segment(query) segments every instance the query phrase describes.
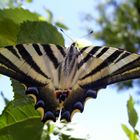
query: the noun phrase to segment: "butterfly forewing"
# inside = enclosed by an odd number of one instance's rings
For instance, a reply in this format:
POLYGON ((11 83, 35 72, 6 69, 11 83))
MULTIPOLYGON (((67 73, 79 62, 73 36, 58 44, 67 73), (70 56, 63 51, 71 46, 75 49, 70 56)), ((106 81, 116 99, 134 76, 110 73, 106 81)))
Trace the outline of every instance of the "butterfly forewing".
MULTIPOLYGON (((32 44, 19 44, 21 45, 11 46, 10 46, 3 48, 0 49, 0 63, 22 75, 23 73, 23 76, 28 76, 32 79, 36 81, 38 81, 43 84, 47 84, 50 78, 57 76, 55 74, 56 67, 55 64, 57 60, 57 65, 59 65, 59 64, 63 59, 65 51, 64 51, 62 47, 61 52, 60 52, 55 45, 50 45, 32 44), (50 53, 52 54, 50 55, 46 55, 50 53)), ((16 79, 16 76, 15 77, 16 79)))
MULTIPOLYGON (((128 52, 124 50, 110 47, 98 47, 98 51, 93 55, 91 54, 89 59, 91 60, 87 63, 90 63, 90 67, 87 68, 90 69, 90 72, 86 73, 82 74, 83 76, 79 80, 79 84, 82 86, 87 85, 88 88, 88 85, 92 86, 93 89, 95 85, 97 87, 98 83, 96 82, 100 81, 99 84, 99 86, 103 87, 107 85, 115 82, 115 79, 113 79, 113 76, 117 74, 119 75, 123 73, 121 72, 129 73, 132 78, 132 74, 135 78, 136 76, 135 70, 131 71, 130 71, 133 67, 140 67, 140 61, 139 63, 140 55, 133 53, 128 52), (104 83, 105 84, 101 85, 102 81, 103 78, 104 83), (111 76, 112 78, 114 82, 111 82, 111 76), (94 85, 94 82, 95 83, 97 84, 94 85), (94 62, 96 63, 93 63, 94 62)), ((120 76, 119 80, 117 77, 116 82, 123 81, 124 79, 127 80, 129 79, 129 75, 125 78, 120 76)), ((91 48, 95 49, 98 46, 91 46, 91 48)), ((86 51, 82 53, 84 53, 87 51, 85 50, 86 51)), ((138 72, 138 68, 137 69, 138 72)))

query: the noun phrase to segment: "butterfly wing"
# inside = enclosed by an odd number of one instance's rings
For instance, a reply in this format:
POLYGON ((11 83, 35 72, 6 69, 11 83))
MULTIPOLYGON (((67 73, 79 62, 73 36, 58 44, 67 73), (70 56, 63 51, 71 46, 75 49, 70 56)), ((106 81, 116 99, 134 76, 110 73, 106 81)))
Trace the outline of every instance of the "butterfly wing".
POLYGON ((86 47, 81 50, 80 50, 78 58, 78 69, 75 75, 75 79, 72 81, 77 81, 72 91, 72 92, 66 101, 64 105, 64 110, 62 113, 62 119, 67 119, 65 120, 70 121, 74 113, 78 111, 82 112, 84 108, 85 101, 89 98, 96 98, 99 89, 104 88, 108 85, 114 83, 122 81, 136 78, 140 78, 140 55, 133 53, 128 52, 124 50, 115 48, 108 47, 102 46, 104 47, 98 46, 88 46, 90 47, 86 47))
MULTIPOLYGON (((34 98, 35 102, 36 103, 35 108, 41 110, 42 114, 42 120, 44 116, 43 112, 44 113, 48 112, 48 111, 54 112, 55 111, 57 106, 58 106, 58 103, 54 94, 54 82, 56 78, 57 80, 57 68, 62 61, 63 61, 65 54, 65 48, 56 45, 50 44, 18 44, 20 45, 13 46, 9 46, 2 48, 0 48, 0 73, 6 75, 15 79, 22 83, 28 87, 26 93, 34 98)), ((50 112, 49 113, 49 117, 50 116, 50 112)))
MULTIPOLYGON (((81 87, 86 88, 98 89, 103 88, 110 84, 122 81, 131 79, 138 78, 140 77, 140 55, 133 53, 120 49, 108 47, 104 47, 92 46, 91 45, 90 50, 88 53, 89 57, 89 62, 86 63, 90 63, 89 71, 84 73, 79 79, 79 82, 78 82, 81 87), (96 49, 99 51, 94 52, 94 54, 91 52, 96 49)), ((82 53, 86 53, 86 50, 87 52, 89 48, 88 48, 82 53)), ((84 61, 79 62, 82 63, 84 66, 83 62, 84 61)))
POLYGON ((56 76, 54 75, 56 68, 63 59, 64 55, 65 55, 65 51, 62 47, 54 45, 50 45, 32 44, 18 44, 20 45, 12 46, 8 46, 4 48, 0 48, 0 73, 1 73, 8 76, 13 78, 23 83, 28 86, 39 86, 48 84, 50 80, 51 79, 56 76))
MULTIPOLYGON (((17 80, 25 84, 28 88, 26 93, 30 95, 34 98, 36 103, 35 108, 41 110, 42 118, 43 122, 50 119, 55 121, 58 116, 57 108, 59 104, 55 94, 55 85, 59 85, 58 78, 60 75, 58 69, 61 63, 61 62, 65 62, 64 59, 66 54, 64 48, 56 45, 51 44, 47 45, 35 44, 20 44, 15 46, 10 46, 0 49, 0 73, 4 74, 17 80)), ((140 55, 128 52, 124 50, 108 47, 90 46, 83 48, 80 52, 73 54, 77 57, 71 57, 77 60, 73 63, 78 66, 71 68, 71 71, 76 74, 71 80, 72 90, 70 94, 64 102, 64 106, 61 114, 61 118, 71 122, 71 118, 76 111, 83 112, 85 102, 88 97, 96 98, 98 90, 105 87, 110 84, 117 82, 140 77, 140 55)))

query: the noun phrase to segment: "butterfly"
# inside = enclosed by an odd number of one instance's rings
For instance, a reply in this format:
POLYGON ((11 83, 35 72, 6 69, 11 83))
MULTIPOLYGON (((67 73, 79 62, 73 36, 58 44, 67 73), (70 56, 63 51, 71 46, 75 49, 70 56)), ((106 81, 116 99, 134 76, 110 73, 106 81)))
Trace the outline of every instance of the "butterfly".
POLYGON ((66 48, 58 45, 52 44, 20 44, 13 46, 7 46, 3 48, 0 48, 0 73, 8 76, 18 81, 26 86, 26 95, 33 97, 35 103, 35 107, 41 114, 41 121, 44 123, 49 120, 56 121, 60 117, 61 120, 65 120, 70 123, 75 112, 83 112, 85 103, 88 98, 96 98, 99 90, 106 87, 106 86, 114 83, 131 79, 140 78, 140 54, 131 53, 125 50, 110 47, 102 46, 87 46, 78 50, 77 43, 73 42, 70 47, 66 48))

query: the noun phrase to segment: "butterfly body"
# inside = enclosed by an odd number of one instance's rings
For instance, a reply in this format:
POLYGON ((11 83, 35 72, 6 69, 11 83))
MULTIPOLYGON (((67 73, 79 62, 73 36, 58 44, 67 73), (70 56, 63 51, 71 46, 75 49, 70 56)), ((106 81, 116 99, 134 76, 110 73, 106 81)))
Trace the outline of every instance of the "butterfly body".
POLYGON ((76 46, 78 44, 74 43, 68 48, 65 48, 58 45, 52 44, 21 44, 14 46, 8 46, 4 48, 0 48, 0 73, 8 76, 15 79, 22 83, 27 87, 26 94, 33 97, 35 101, 35 108, 41 112, 41 119, 44 123, 45 121, 50 120, 56 121, 60 113, 61 118, 69 122, 76 111, 83 112, 84 108, 85 102, 88 98, 96 98, 98 90, 105 87, 110 84, 122 81, 136 78, 140 78, 140 55, 133 53, 128 52, 124 50, 120 49, 103 46, 88 46, 78 50, 76 46))

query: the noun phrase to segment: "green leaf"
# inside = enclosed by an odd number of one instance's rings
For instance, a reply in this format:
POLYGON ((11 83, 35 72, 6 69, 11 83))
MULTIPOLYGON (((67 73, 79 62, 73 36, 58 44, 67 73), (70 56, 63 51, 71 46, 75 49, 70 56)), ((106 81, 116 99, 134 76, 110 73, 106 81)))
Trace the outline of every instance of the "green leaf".
POLYGON ((48 22, 51 23, 53 22, 53 14, 49 9, 45 9, 46 13, 47 11, 48 17, 48 22))
POLYGON ((37 111, 35 111, 33 106, 30 101, 29 98, 23 99, 25 100, 16 99, 18 100, 11 101, 5 109, 0 117, 0 140, 21 140, 39 140, 41 136, 43 125, 40 121, 40 117, 37 111))
POLYGON ((124 124, 122 124, 122 128, 126 135, 128 136, 129 140, 138 140, 138 138, 135 133, 134 133, 124 124))
POLYGON ((6 19, 12 20, 14 23, 19 24, 25 21, 38 21, 40 16, 38 14, 30 12, 29 10, 26 10, 22 8, 14 8, 12 9, 8 9, 0 10, 0 21, 2 21, 6 19))
POLYGON ((5 104, 6 106, 9 102, 9 100, 4 96, 3 92, 0 92, 1 97, 2 97, 5 104))
POLYGON ((136 128, 134 131, 135 134, 139 136, 139 132, 136 128))
POLYGON ((49 43, 61 45, 64 45, 64 40, 61 34, 57 31, 56 27, 55 27, 50 24, 46 22, 32 22, 28 21, 21 24, 21 26, 20 31, 18 36, 18 40, 17 43, 40 43, 45 44, 49 43))
POLYGON ((86 140, 82 138, 74 138, 69 135, 62 133, 61 136, 62 140, 86 140))
POLYGON ((67 30, 69 29, 67 26, 60 22, 55 22, 55 25, 59 27, 60 28, 67 30))
POLYGON ((20 24, 23 22, 28 20, 29 21, 38 21, 39 19, 39 15, 38 15, 34 13, 32 13, 27 10, 25 10, 20 8, 16 8, 14 9, 8 9, 0 10, 0 46, 14 45, 17 44, 17 37, 20 30, 20 24))
POLYGON ((47 131, 47 132, 49 135, 54 132, 55 126, 54 124, 48 123, 46 124, 48 128, 47 131))
POLYGON ((13 22, 13 21, 9 19, 5 19, 1 21, 0 22, 0 46, 13 45, 15 45, 17 41, 17 35, 19 31, 19 25, 13 22))
POLYGON ((26 2, 31 3, 33 1, 31 0, 26 0, 26 2))
POLYGON ((25 91, 25 86, 20 83, 17 81, 13 79, 11 79, 11 85, 13 88, 14 95, 14 99, 17 99, 26 98, 25 91))
POLYGON ((134 107, 134 101, 131 95, 127 103, 127 108, 129 120, 130 125, 131 125, 134 129, 138 121, 138 116, 136 111, 134 107))
POLYGON ((62 36, 57 30, 55 27, 50 24, 46 22, 39 22, 40 16, 34 13, 32 13, 27 10, 25 10, 21 8, 18 8, 14 9, 0 10, 0 46, 15 45, 21 43, 51 43, 60 45, 64 45, 64 40, 62 36))
POLYGON ((55 124, 49 123, 49 122, 45 124, 47 128, 44 128, 42 134, 41 140, 51 140, 51 134, 52 136, 55 128, 55 124))
POLYGON ((32 101, 29 97, 25 96, 24 92, 25 90, 23 86, 18 82, 14 80, 12 80, 12 83, 14 94, 15 99, 13 101, 9 102, 7 106, 0 117, 0 140, 22 140, 38 140, 41 138, 43 127, 43 123, 41 123, 39 113, 34 109, 34 105, 33 100, 32 101))

